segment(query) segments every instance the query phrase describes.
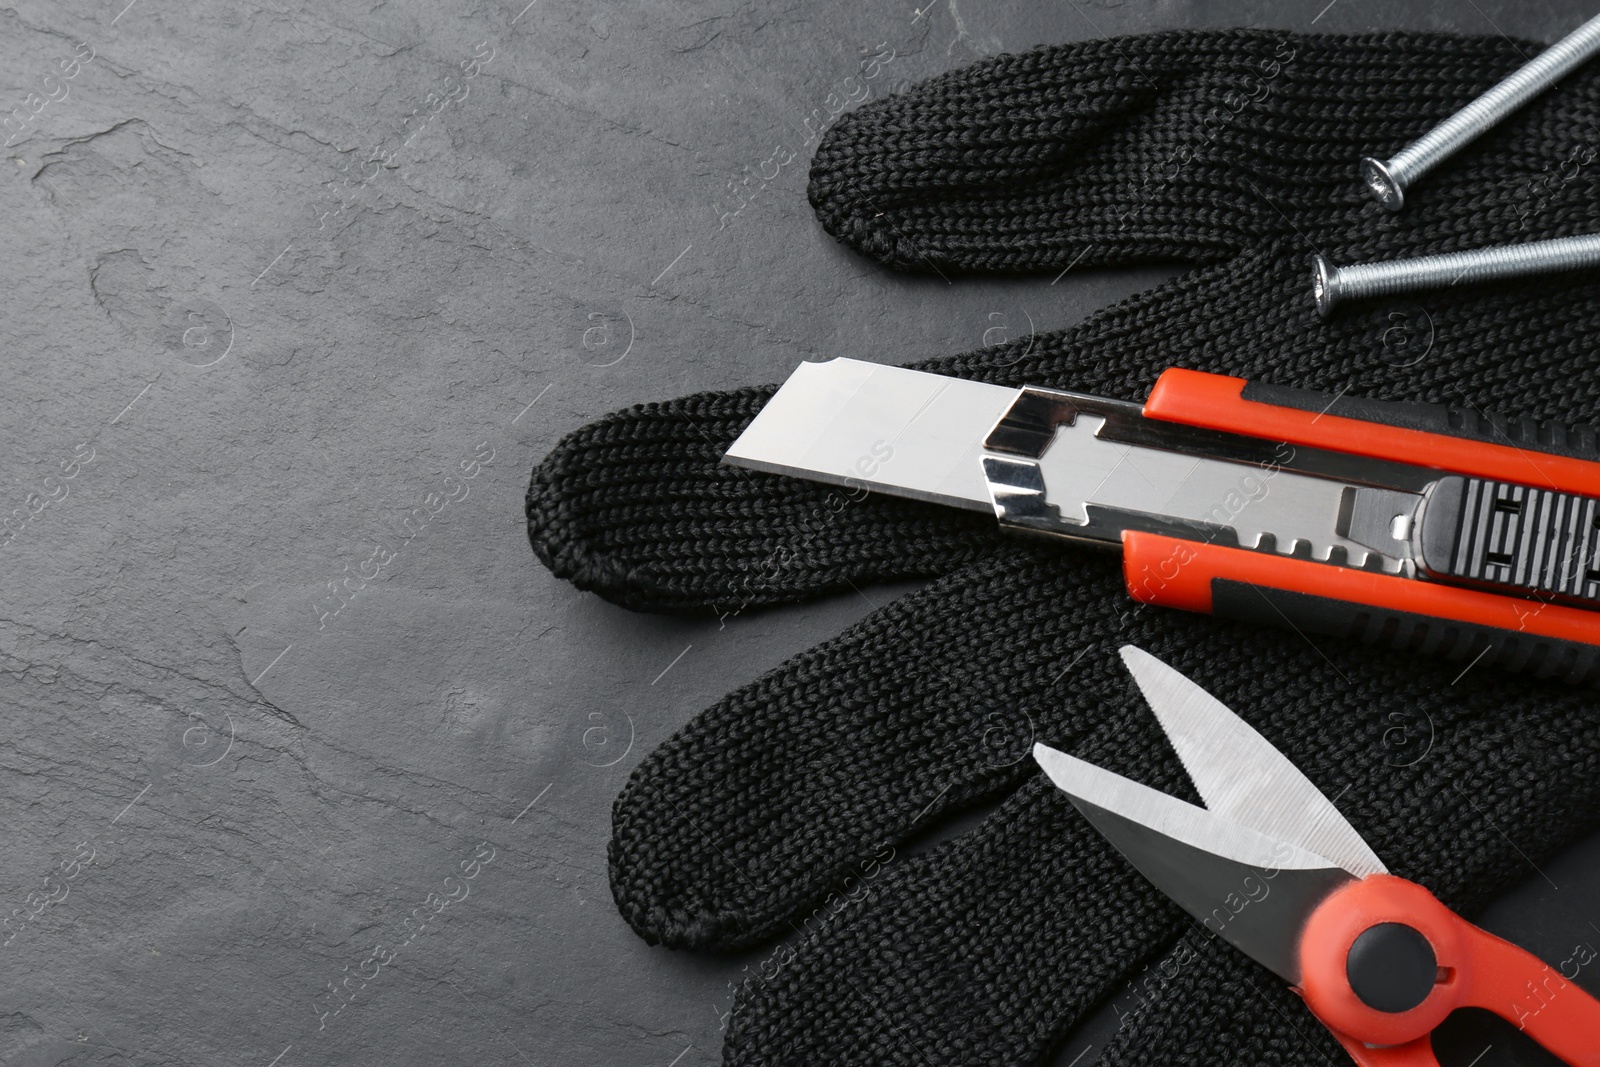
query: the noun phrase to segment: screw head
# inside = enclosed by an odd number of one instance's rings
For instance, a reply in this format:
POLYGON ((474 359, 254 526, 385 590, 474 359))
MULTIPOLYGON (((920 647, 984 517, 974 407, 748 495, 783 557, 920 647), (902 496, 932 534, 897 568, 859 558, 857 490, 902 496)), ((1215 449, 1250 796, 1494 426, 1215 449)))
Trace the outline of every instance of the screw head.
POLYGON ((1363 183, 1374 198, 1385 208, 1392 212, 1399 211, 1404 203, 1404 189, 1391 173, 1385 163, 1371 157, 1363 157, 1360 163, 1360 172, 1363 183))
POLYGON ((1323 318, 1327 318, 1341 298, 1341 287, 1337 268, 1333 267, 1320 253, 1314 253, 1311 258, 1313 296, 1318 314, 1323 318))

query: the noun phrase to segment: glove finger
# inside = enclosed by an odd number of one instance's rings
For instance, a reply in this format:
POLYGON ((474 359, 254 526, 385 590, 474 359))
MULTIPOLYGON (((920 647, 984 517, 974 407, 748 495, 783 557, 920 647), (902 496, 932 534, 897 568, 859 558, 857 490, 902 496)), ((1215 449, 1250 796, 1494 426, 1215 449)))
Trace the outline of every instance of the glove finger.
MULTIPOLYGON (((1594 415, 1599 392, 1586 370, 1600 315, 1594 272, 1582 271, 1475 290, 1470 287, 1351 305, 1325 324, 1317 318, 1308 291, 1303 245, 1296 239, 1271 242, 1220 266, 1205 268, 1111 308, 1072 329, 920 364, 923 369, 1002 384, 1054 386, 1131 399, 1143 397, 1163 369, 1175 364, 1335 392, 1350 389, 1368 397, 1446 402, 1577 422, 1594 415)), ((526 505, 530 541, 551 572, 625 606, 645 610, 710 610, 724 614, 886 580, 938 576, 986 556, 998 538, 994 521, 983 515, 722 466, 719 458, 771 394, 771 389, 703 394, 617 413, 567 436, 533 473, 526 505)), ((1600 229, 1599 195, 1590 211, 1600 229)))
POLYGON ((646 940, 680 946, 736 948, 771 938, 885 846, 936 824, 945 814, 1014 787, 1032 772, 1030 716, 1054 713, 1037 705, 1091 633, 1113 636, 1122 602, 1107 596, 1118 566, 1108 555, 1072 563, 1044 550, 1006 545, 973 566, 889 604, 844 633, 793 659, 711 707, 640 762, 615 804, 609 854, 612 892, 624 917, 646 940))
POLYGON ((944 573, 979 557, 995 542, 994 520, 988 516, 832 487, 721 465, 720 458, 774 390, 770 388, 703 394, 618 412, 566 436, 534 471, 526 500, 527 529, 535 552, 553 574, 630 609, 660 611, 709 609, 735 615, 750 606, 780 603, 886 577, 925 577, 944 573))
POLYGON ((795 925, 801 936, 758 962, 736 995, 722 1051, 727 1066, 833 1063, 893 1064, 1030 1064, 1060 1040, 1060 1024, 1088 1011, 1180 933, 1183 918, 1100 841, 1063 795, 1037 775, 977 830, 925 855, 897 861, 890 850, 875 877, 860 876, 795 925))
POLYGON ((1312 1063, 1342 1064, 1347 1060, 1336 1039, 1310 1013, 1288 985, 1220 939, 1192 925, 1168 951, 1133 978, 1138 997, 1121 1016, 1120 1027, 1096 1060, 1098 1067, 1142 1067, 1157 1063, 1174 1067, 1299 1067, 1312 1063))
MULTIPOLYGON (((1393 220, 1371 203, 1354 178, 1360 157, 1403 145, 1520 65, 1533 45, 1492 37, 1397 33, 1351 37, 1226 30, 1168 32, 1080 42, 987 59, 861 107, 832 126, 814 156, 808 193, 822 226, 844 243, 887 264, 910 272, 1025 271, 1155 261, 1216 262, 1273 233, 1302 232, 1318 243, 1365 224, 1405 235, 1450 231, 1431 217, 1393 220)), ((1543 110, 1551 121, 1521 138, 1533 151, 1510 150, 1519 135, 1504 133, 1453 158, 1448 183, 1475 193, 1418 198, 1458 222, 1481 217, 1492 198, 1562 159, 1550 150, 1587 144, 1600 79, 1590 73, 1580 87, 1564 81, 1560 106, 1543 110)))
MULTIPOLYGON (((1035 1063, 1062 1042, 1086 1010, 1151 959, 1177 978, 1148 1013, 1125 1021, 1115 1062, 1199 1062, 1247 1065, 1332 1049, 1311 1035, 1321 1028, 1278 980, 1222 943, 1195 954, 1173 939, 1194 927, 1097 836, 1041 776, 1036 776, 975 831, 867 882, 838 909, 824 904, 802 925, 802 941, 747 981, 730 1027, 725 1058, 729 1063, 798 1063, 826 1048, 850 1049, 875 1062, 1035 1063), (1195 989, 1220 989, 1225 996, 1193 995, 1195 989)), ((1593 694, 1486 673, 1459 696, 1447 686, 1456 669, 1344 646, 1312 662, 1301 638, 1222 624, 1202 643, 1174 640, 1166 613, 1149 612, 1129 621, 1138 644, 1160 654, 1248 718, 1324 790, 1397 874, 1419 881, 1468 916, 1487 899, 1533 872, 1530 866, 1600 824, 1600 725, 1593 694), (1432 729, 1424 754, 1400 753, 1390 736, 1395 708, 1413 712, 1432 729)), ((1133 698, 1097 703, 1081 699, 1096 681, 1091 669, 1070 694, 1077 706, 1061 726, 1077 740, 1058 743, 1090 761, 1180 796, 1193 796, 1151 717, 1133 698)))

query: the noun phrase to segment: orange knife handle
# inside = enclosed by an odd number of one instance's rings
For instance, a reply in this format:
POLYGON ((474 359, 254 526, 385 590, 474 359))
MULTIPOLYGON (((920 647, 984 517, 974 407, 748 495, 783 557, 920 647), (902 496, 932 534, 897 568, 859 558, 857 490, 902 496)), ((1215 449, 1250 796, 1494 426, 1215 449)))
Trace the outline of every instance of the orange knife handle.
POLYGON ((1333 398, 1305 390, 1248 382, 1244 379, 1172 367, 1161 375, 1142 408, 1148 418, 1298 445, 1592 497, 1600 497, 1600 443, 1593 428, 1495 418, 1478 412, 1435 405, 1378 401, 1340 395, 1333 398))
MULTIPOLYGON (((1453 1011, 1465 1007, 1481 1008, 1504 1018, 1572 1067, 1600 1067, 1600 1002, 1537 957, 1461 919, 1423 887, 1392 875, 1373 875, 1339 888, 1313 913, 1300 942, 1301 992, 1308 1006, 1363 1067, 1413 1067, 1437 1064, 1428 1035, 1453 1011), (1390 931, 1400 928, 1426 942, 1423 973, 1433 972, 1431 986, 1425 977, 1411 1006, 1374 1007, 1366 1001, 1377 998, 1357 991, 1357 946, 1379 929, 1390 931)), ((1415 960, 1402 955, 1377 957, 1373 966, 1391 971, 1415 969, 1415 960)))
POLYGON ((1555 603, 1379 573, 1252 550, 1130 530, 1123 535, 1124 576, 1129 595, 1143 602, 1364 640, 1368 642, 1519 669, 1576 683, 1600 683, 1600 612, 1555 603))

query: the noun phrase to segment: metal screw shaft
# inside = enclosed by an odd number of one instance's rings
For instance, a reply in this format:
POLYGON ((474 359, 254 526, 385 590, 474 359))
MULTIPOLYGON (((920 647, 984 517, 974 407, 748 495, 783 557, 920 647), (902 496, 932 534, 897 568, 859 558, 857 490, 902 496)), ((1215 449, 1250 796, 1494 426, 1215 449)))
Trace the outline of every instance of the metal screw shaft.
POLYGON ((1600 265, 1600 234, 1590 234, 1516 245, 1498 246, 1417 258, 1334 267, 1319 253, 1312 257, 1313 293, 1318 313, 1325 317, 1343 300, 1383 296, 1403 292, 1590 267, 1600 265))
POLYGON ((1386 162, 1368 156, 1361 160, 1360 173, 1365 186, 1384 207, 1395 212, 1403 206, 1405 189, 1448 157, 1510 115, 1600 50, 1600 16, 1596 16, 1544 51, 1386 162))

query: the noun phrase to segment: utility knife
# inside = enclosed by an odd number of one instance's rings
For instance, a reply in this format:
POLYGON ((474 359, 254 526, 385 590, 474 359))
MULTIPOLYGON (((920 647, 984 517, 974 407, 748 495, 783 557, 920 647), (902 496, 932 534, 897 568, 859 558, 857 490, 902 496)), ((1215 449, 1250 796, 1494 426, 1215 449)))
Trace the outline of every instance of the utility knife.
POLYGON ((1143 404, 1039 387, 1012 388, 854 359, 800 364, 723 456, 724 464, 991 513, 1005 530, 1120 548, 1128 594, 1142 602, 1346 637, 1589 685, 1600 684, 1600 446, 1593 428, 1486 415, 1476 410, 1335 396, 1181 368, 1166 369, 1143 404))

